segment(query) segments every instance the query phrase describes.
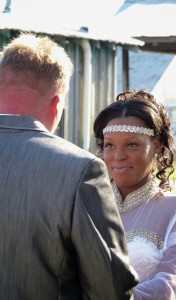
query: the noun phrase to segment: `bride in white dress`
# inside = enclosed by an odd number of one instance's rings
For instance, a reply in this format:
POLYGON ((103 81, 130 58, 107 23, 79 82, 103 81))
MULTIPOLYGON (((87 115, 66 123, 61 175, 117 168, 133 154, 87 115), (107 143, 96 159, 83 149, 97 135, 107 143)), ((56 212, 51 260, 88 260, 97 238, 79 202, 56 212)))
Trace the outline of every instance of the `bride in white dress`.
POLYGON ((95 121, 94 126, 95 137, 101 154, 107 166, 110 176, 118 209, 120 213, 126 234, 128 245, 128 250, 131 263, 136 270, 139 276, 139 283, 134 290, 134 300, 172 300, 176 299, 176 196, 171 192, 171 188, 169 182, 169 177, 173 171, 174 152, 173 143, 173 139, 170 130, 170 121, 163 105, 159 104, 150 93, 141 90, 136 92, 127 92, 118 95, 116 101, 111 104, 100 112, 95 121))

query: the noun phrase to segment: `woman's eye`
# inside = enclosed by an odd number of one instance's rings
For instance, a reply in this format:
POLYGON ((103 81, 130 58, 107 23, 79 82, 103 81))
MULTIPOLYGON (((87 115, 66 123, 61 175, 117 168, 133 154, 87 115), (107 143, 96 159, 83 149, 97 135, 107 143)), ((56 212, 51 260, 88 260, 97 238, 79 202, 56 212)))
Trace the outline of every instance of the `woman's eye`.
POLYGON ((110 143, 106 143, 105 145, 104 143, 104 148, 112 148, 114 146, 110 143))
POLYGON ((130 148, 132 148, 137 147, 137 143, 133 143, 131 142, 126 145, 130 148))

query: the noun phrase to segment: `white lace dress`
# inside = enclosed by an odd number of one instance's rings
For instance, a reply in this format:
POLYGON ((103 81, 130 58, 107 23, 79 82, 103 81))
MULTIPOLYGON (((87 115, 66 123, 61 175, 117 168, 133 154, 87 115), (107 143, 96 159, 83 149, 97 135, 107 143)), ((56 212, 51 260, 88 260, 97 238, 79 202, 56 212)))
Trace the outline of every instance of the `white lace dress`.
POLYGON ((128 245, 129 256, 131 263, 139 275, 139 283, 134 291, 134 300, 176 300, 176 196, 170 193, 165 193, 161 192, 154 182, 151 181, 139 189, 128 195, 123 202, 117 187, 113 184, 113 188, 117 204, 126 233, 128 245))

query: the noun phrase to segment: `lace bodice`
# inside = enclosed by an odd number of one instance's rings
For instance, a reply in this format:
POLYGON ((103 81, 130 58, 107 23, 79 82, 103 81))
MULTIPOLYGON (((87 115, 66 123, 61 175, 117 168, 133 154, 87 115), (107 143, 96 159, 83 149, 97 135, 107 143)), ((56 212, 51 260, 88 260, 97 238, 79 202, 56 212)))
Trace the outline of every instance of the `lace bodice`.
POLYGON ((122 197, 115 183, 113 182, 112 181, 112 186, 115 197, 116 202, 119 212, 125 212, 132 209, 151 198, 155 195, 158 195, 162 193, 161 189, 159 188, 154 180, 150 180, 150 181, 146 183, 146 184, 135 191, 130 193, 123 201, 122 198, 122 197))

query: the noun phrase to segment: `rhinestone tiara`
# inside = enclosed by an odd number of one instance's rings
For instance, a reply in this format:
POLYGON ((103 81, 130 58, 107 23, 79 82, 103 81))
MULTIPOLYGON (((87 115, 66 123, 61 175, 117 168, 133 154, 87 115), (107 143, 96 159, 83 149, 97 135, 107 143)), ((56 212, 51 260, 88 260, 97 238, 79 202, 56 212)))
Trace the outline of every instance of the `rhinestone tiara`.
POLYGON ((131 132, 144 134, 150 136, 154 136, 155 134, 154 135, 154 130, 149 128, 139 127, 140 126, 123 125, 110 125, 106 127, 103 130, 103 134, 107 133, 108 132, 131 132))

